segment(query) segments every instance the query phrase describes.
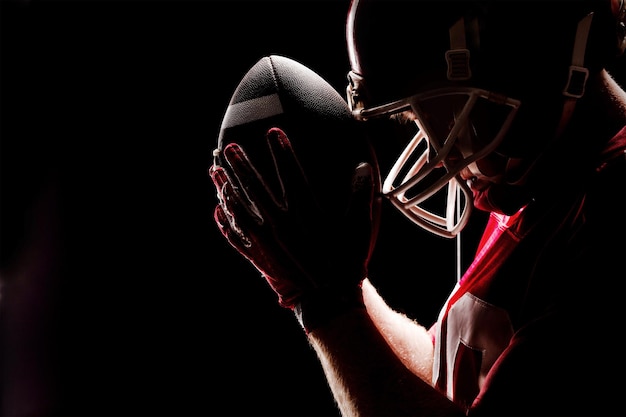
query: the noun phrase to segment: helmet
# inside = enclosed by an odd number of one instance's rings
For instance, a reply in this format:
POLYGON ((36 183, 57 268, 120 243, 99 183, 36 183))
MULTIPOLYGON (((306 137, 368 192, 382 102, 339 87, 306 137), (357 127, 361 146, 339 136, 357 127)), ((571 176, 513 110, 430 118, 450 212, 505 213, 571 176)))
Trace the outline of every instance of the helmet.
POLYGON ((404 148, 384 179, 383 192, 404 215, 425 229, 443 237, 455 237, 467 223, 472 207, 511 215, 528 202, 532 193, 527 186, 527 179, 540 157, 559 135, 571 114, 577 99, 584 95, 586 82, 590 72, 599 71, 613 51, 615 18, 608 0, 543 2, 522 0, 478 1, 435 1, 353 0, 349 9, 346 28, 347 44, 351 68, 348 76, 347 97, 354 116, 361 121, 389 117, 410 128, 410 136, 403 143, 404 148))

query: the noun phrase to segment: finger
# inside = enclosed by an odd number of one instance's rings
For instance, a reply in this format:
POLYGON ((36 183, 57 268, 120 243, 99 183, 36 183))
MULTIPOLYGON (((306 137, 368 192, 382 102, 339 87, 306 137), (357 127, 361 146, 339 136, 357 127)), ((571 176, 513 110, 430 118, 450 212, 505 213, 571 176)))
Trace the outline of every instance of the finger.
POLYGON ((260 219, 272 217, 277 208, 283 206, 276 199, 270 188, 261 175, 255 168, 242 148, 234 143, 230 143, 224 150, 224 157, 231 168, 238 184, 246 195, 249 205, 249 210, 256 214, 260 219))
POLYGON ((275 168, 284 190, 286 189, 295 189, 307 187, 306 177, 299 161, 295 154, 290 141, 285 133, 279 128, 271 128, 266 135, 266 139, 272 155, 275 168))
POLYGON ((221 201, 223 200, 223 194, 222 189, 227 180, 227 178, 223 168, 214 166, 212 166, 208 171, 210 177, 215 187, 217 194, 218 199, 221 201))
POLYGON ((224 209, 221 205, 217 205, 214 210, 214 220, 223 236, 230 241, 232 230, 230 223, 224 209))
POLYGON ((371 207, 371 202, 374 196, 376 180, 373 168, 370 164, 365 162, 359 164, 355 169, 352 180, 352 204, 359 207, 371 207))
POLYGON ((273 128, 268 131, 266 136, 267 142, 274 160, 274 164, 281 187, 282 195, 282 200, 292 205, 297 204, 301 208, 311 208, 317 206, 304 170, 301 165, 286 134, 279 128, 273 128))
POLYGON ((223 168, 219 167, 211 170, 211 178, 216 188, 220 204, 230 213, 243 219, 246 218, 252 219, 257 224, 262 224, 264 220, 261 214, 254 204, 241 192, 239 188, 234 187, 231 180, 223 168))
POLYGON ((235 199, 238 194, 232 185, 224 169, 220 167, 215 169, 210 172, 211 177, 216 189, 220 205, 229 212, 234 213, 237 209, 237 202, 235 199))
POLYGON ((369 163, 361 163, 355 169, 353 175, 351 189, 352 193, 350 202, 346 214, 346 222, 350 229, 350 233, 360 236, 363 241, 368 242, 371 231, 373 218, 372 217, 372 208, 375 190, 376 180, 373 168, 369 163))
POLYGON ((214 219, 220 231, 229 243, 242 254, 247 257, 249 256, 248 248, 251 246, 251 242, 236 225, 231 215, 226 212, 222 206, 216 205, 214 212, 214 219))
POLYGON ((211 177, 213 171, 219 168, 219 166, 214 164, 212 164, 207 170, 208 177, 211 177))

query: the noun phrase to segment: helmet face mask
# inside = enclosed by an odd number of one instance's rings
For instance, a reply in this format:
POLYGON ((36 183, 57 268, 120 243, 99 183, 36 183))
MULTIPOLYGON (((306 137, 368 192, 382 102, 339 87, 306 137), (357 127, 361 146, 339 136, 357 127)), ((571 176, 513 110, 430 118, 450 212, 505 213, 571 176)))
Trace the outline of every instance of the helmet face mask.
POLYGON ((405 216, 432 233, 445 237, 453 237, 460 232, 467 222, 472 208, 472 192, 466 183, 469 178, 463 178, 459 175, 464 168, 470 171, 473 178, 478 177, 497 182, 498 177, 482 171, 477 161, 495 151, 513 122, 521 102, 482 89, 463 87, 449 87, 430 90, 389 103, 369 108, 353 99, 363 94, 353 89, 354 83, 350 83, 348 90, 349 103, 355 117, 361 120, 404 114, 417 128, 385 179, 383 185, 383 193, 405 216), (439 207, 432 206, 437 200, 439 207))

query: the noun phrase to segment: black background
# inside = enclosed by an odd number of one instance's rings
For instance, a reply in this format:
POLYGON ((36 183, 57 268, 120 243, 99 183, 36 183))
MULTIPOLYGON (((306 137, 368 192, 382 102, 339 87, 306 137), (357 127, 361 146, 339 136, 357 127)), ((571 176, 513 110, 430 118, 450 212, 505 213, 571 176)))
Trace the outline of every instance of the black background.
MULTIPOLYGON (((2 1, 1 20, 1 237, 2 409, 6 415, 84 415, 338 415, 316 357, 291 313, 276 304, 276 297, 256 271, 223 240, 211 218, 216 199, 206 172, 228 100, 241 77, 262 55, 279 54, 298 60, 320 74, 343 94, 348 63, 343 32, 348 1, 136 1, 2 1)), ((382 228, 370 275, 391 305, 430 325, 454 281, 454 242, 429 236, 385 206, 382 228), (425 277, 437 269, 441 276, 434 281, 425 277)), ((474 246, 475 230, 484 219, 477 214, 467 232, 468 251, 474 246)))

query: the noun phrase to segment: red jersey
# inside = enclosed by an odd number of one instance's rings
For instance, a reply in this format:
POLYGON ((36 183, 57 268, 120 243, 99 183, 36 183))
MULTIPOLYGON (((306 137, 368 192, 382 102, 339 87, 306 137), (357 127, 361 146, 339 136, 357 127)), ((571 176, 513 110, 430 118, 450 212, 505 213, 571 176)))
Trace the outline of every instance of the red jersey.
POLYGON ((447 300, 433 329, 435 336, 435 358, 433 377, 435 386, 471 413, 500 414, 504 410, 509 414, 529 415, 537 410, 553 415, 624 415, 626 408, 626 342, 626 157, 626 127, 610 143, 602 155, 602 163, 585 181, 564 185, 546 198, 532 202, 512 217, 491 213, 473 262, 447 300))

